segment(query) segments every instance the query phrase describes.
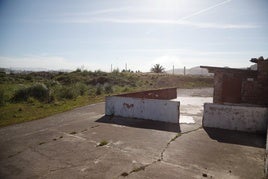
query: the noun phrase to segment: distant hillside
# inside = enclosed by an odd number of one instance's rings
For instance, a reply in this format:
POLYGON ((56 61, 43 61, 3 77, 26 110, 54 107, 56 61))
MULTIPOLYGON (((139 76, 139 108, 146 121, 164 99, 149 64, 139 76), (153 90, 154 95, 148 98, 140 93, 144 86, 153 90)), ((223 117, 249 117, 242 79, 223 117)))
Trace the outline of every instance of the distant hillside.
MULTIPOLYGON (((195 67, 188 69, 186 67, 186 75, 198 75, 207 76, 211 76, 214 74, 208 73, 208 70, 206 69, 201 68, 198 66, 196 67, 195 67)), ((185 74, 184 73, 184 69, 182 68, 176 68, 178 69, 174 69, 174 74, 181 75, 185 74)), ((168 70, 166 71, 168 74, 172 74, 173 72, 173 70, 168 70)))

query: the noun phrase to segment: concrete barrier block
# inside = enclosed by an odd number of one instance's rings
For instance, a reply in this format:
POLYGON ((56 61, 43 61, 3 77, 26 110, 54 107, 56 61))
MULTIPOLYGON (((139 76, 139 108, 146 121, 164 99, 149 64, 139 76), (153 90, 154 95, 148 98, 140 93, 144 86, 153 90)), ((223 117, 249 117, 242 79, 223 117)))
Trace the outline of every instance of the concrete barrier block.
POLYGON ((250 132, 266 133, 266 125, 268 117, 268 108, 264 107, 243 106, 231 105, 226 105, 210 103, 205 103, 204 106, 203 123, 203 127, 209 127, 225 129, 232 130, 250 132))
POLYGON ((175 123, 179 123, 179 109, 180 103, 176 101, 163 100, 155 99, 149 99, 135 98, 127 97, 113 96, 109 96, 111 97, 106 97, 106 101, 105 112, 106 115, 112 115, 125 117, 136 118, 153 120, 160 121, 175 123))

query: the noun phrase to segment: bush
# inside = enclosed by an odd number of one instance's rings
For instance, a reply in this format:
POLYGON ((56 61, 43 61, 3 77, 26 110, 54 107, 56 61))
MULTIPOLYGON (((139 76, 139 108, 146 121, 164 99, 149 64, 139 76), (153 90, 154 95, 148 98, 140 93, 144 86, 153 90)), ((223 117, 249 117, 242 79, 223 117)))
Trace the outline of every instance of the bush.
POLYGON ((5 104, 4 90, 0 89, 0 106, 4 106, 5 104))
POLYGON ((86 93, 88 90, 88 86, 86 84, 82 83, 77 83, 76 82, 75 87, 79 92, 79 96, 80 94, 81 96, 85 94, 86 94, 86 93))
POLYGON ((109 93, 107 94, 113 93, 113 89, 111 85, 109 83, 105 83, 104 85, 104 89, 105 93, 109 93))
POLYGON ((29 87, 28 90, 29 96, 34 98, 40 101, 48 101, 49 97, 49 89, 43 84, 36 84, 36 85, 29 87))
POLYGON ((32 86, 27 88, 24 87, 15 91, 15 93, 12 99, 12 101, 16 102, 21 101, 28 101, 26 100, 30 97, 32 97, 40 101, 48 101, 49 97, 49 89, 43 84, 36 84, 32 86))
POLYGON ((63 98, 66 99, 73 99, 79 96, 79 93, 77 89, 73 87, 69 86, 70 87, 62 87, 60 90, 59 96, 62 100, 63 98))
POLYGON ((101 85, 99 84, 96 85, 96 90, 95 94, 97 95, 101 95, 103 90, 101 85))
POLYGON ((13 102, 26 101, 29 96, 29 93, 27 88, 23 87, 24 88, 21 88, 15 91, 15 93, 13 97, 12 96, 12 100, 13 102))
POLYGON ((31 97, 30 96, 27 100, 27 103, 31 104, 35 104, 37 101, 35 98, 31 97))
POLYGON ((124 87, 123 90, 123 92, 128 92, 129 90, 129 88, 128 87, 124 87))

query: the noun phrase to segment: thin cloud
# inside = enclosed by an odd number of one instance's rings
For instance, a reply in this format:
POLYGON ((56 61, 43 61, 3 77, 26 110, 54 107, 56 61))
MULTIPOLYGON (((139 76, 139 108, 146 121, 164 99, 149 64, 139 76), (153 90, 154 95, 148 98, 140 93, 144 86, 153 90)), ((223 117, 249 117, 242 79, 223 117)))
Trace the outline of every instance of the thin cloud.
POLYGON ((136 24, 169 25, 173 25, 191 27, 196 28, 219 29, 246 29, 259 28, 259 26, 252 24, 231 24, 233 23, 225 24, 227 23, 199 22, 189 21, 190 18, 201 14, 218 7, 223 5, 232 1, 233 0, 226 0, 216 4, 203 9, 191 14, 178 19, 166 18, 153 18, 155 17, 149 18, 147 17, 135 18, 135 16, 131 17, 114 17, 114 13, 120 12, 118 13, 127 12, 135 12, 135 14, 142 14, 146 12, 152 12, 152 10, 159 13, 161 11, 165 10, 167 13, 171 11, 170 9, 160 8, 149 8, 143 7, 139 8, 129 7, 121 7, 115 8, 101 9, 89 12, 85 12, 65 13, 59 16, 63 17, 61 18, 46 19, 35 21, 34 20, 24 21, 29 23, 34 22, 39 23, 42 21, 46 23, 55 23, 78 24, 82 24, 103 23, 126 24, 136 24), (102 17, 100 16, 105 15, 102 17))
POLYGON ((127 24, 147 24, 166 25, 177 25, 193 27, 198 28, 205 28, 224 29, 243 29, 258 28, 258 26, 250 24, 225 24, 211 23, 195 22, 183 20, 163 19, 138 19, 134 18, 130 19, 112 18, 91 18, 87 19, 67 19, 59 21, 55 21, 55 22, 68 23, 86 24, 95 23, 108 23, 127 24))
POLYGON ((185 20, 195 16, 199 15, 215 8, 223 5, 227 3, 231 2, 231 0, 226 0, 224 1, 209 7, 203 9, 189 15, 183 17, 178 20, 185 20))
POLYGON ((127 12, 131 10, 133 8, 129 7, 123 7, 119 8, 116 8, 102 9, 89 12, 80 12, 68 13, 64 13, 59 16, 68 16, 66 17, 71 16, 73 17, 78 16, 84 16, 99 15, 112 13, 123 12, 127 12))

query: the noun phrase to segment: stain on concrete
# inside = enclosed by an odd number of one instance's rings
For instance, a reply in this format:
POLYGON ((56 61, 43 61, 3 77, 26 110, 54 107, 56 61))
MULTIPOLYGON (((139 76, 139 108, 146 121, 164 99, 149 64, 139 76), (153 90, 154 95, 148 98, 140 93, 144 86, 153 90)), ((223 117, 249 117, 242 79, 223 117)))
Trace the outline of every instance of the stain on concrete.
POLYGON ((123 106, 129 109, 134 107, 134 104, 123 103, 123 106))

